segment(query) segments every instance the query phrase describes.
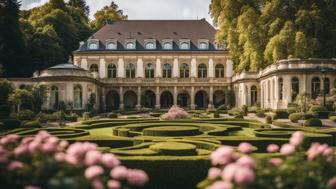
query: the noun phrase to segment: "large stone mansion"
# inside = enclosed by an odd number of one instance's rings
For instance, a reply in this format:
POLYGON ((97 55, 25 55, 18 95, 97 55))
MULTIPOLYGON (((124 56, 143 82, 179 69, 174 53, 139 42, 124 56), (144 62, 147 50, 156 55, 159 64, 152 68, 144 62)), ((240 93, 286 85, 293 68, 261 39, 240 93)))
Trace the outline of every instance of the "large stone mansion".
POLYGON ((50 92, 44 105, 44 109, 53 109, 59 101, 72 102, 73 108, 79 110, 84 109, 89 97, 92 93, 96 94, 97 108, 103 111, 110 111, 127 108, 145 108, 165 109, 175 104, 189 109, 202 108, 214 108, 226 103, 230 100, 227 95, 228 90, 233 90, 235 94, 235 106, 259 104, 264 108, 270 108, 275 109, 286 108, 288 103, 293 102, 297 94, 308 91, 315 98, 323 88, 327 94, 336 82, 336 60, 311 59, 303 60, 298 59, 282 60, 258 72, 245 72, 238 74, 233 73, 233 63, 225 44, 214 44, 216 30, 206 20, 133 20, 117 21, 105 26, 86 41, 80 43, 79 49, 73 52, 73 63, 60 64, 42 71, 36 72, 32 78, 10 78, 16 88, 23 85, 42 84, 50 85, 50 92), (321 70, 325 70, 325 74, 321 74, 321 70))

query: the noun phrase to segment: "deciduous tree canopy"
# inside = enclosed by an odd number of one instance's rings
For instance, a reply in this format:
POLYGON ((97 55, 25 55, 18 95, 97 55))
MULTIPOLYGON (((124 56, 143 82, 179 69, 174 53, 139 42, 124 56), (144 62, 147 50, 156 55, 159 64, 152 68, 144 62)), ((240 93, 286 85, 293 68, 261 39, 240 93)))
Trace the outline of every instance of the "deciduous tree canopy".
POLYGON ((277 60, 289 58, 331 58, 336 56, 336 1, 332 0, 233 0, 212 0, 210 6, 210 12, 215 25, 219 26, 219 31, 216 37, 218 44, 224 41, 227 43, 234 62, 235 71, 240 72, 244 70, 257 70, 275 62, 277 60))

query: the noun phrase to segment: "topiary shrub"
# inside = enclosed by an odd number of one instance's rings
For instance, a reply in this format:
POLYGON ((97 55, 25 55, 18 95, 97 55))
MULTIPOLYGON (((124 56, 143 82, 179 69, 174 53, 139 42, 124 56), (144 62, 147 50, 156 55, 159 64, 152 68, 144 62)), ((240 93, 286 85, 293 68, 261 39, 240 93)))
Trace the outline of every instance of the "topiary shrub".
POLYGON ((311 118, 309 119, 304 122, 304 126, 314 126, 318 127, 322 126, 322 123, 320 119, 316 118, 311 118))
POLYGON ((40 128, 41 127, 41 123, 37 120, 33 120, 35 121, 28 121, 22 124, 22 127, 29 128, 40 128))
POLYGON ((4 120, 3 123, 4 127, 7 129, 15 129, 20 127, 21 125, 21 121, 17 119, 6 119, 8 120, 4 120))
POLYGON ((256 116, 260 118, 261 118, 265 117, 265 113, 264 110, 259 110, 256 112, 256 116))
POLYGON ((67 115, 65 116, 65 120, 71 122, 77 122, 78 118, 78 115, 75 113, 71 113, 73 114, 67 115))
POLYGON ((289 120, 294 123, 297 123, 298 121, 298 120, 302 119, 303 115, 300 113, 293 113, 289 115, 289 120))
POLYGON ((233 109, 228 110, 228 114, 231 116, 233 116, 237 115, 242 114, 242 110, 239 108, 231 108, 233 109))
POLYGON ((297 108, 295 107, 291 107, 287 109, 288 114, 296 113, 297 112, 297 108))
POLYGON ((213 115, 214 118, 220 118, 220 113, 218 112, 214 112, 213 115))
POLYGON ((109 112, 111 113, 108 113, 107 117, 110 118, 117 118, 118 117, 117 113, 113 112, 109 112))
POLYGON ((328 110, 324 107, 319 105, 313 105, 315 106, 311 106, 311 109, 310 107, 309 112, 315 112, 322 111, 326 111, 328 110))
POLYGON ((268 115, 269 116, 266 116, 265 120, 266 118, 266 123, 271 124, 272 122, 272 117, 268 115))
POLYGON ((241 108, 244 116, 247 116, 248 112, 248 106, 244 105, 243 104, 242 108, 241 108))
POLYGON ((334 122, 336 122, 336 116, 333 116, 329 117, 330 120, 334 122))
POLYGON ((25 120, 33 120, 35 116, 35 113, 33 111, 29 110, 23 110, 17 113, 13 113, 9 116, 14 119, 25 120))
POLYGON ((90 118, 90 112, 85 112, 82 114, 83 120, 89 120, 90 118))
POLYGON ((315 111, 317 112, 313 112, 312 115, 317 118, 322 119, 328 119, 329 115, 330 112, 328 111, 315 111))
POLYGON ((314 115, 311 113, 306 113, 302 115, 302 119, 306 120, 312 118, 314 118, 314 115))
POLYGON ((277 119, 288 119, 289 113, 288 114, 287 110, 283 110, 279 109, 275 111, 275 115, 277 116, 277 119))
POLYGON ((244 119, 244 115, 242 113, 234 115, 234 118, 239 119, 244 119))

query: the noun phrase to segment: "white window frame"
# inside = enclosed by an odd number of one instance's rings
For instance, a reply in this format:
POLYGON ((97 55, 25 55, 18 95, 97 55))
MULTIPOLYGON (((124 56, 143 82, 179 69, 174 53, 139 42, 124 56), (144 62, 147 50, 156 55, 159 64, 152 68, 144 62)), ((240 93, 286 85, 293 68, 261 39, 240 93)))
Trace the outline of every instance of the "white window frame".
POLYGON ((166 39, 162 41, 162 49, 167 50, 172 50, 173 48, 173 41, 170 39, 166 39), (165 44, 169 44, 170 46, 168 49, 167 47, 166 49, 165 44))
POLYGON ((125 41, 125 49, 128 50, 135 50, 136 48, 136 39, 128 39, 126 40, 125 41), (133 44, 133 48, 128 48, 128 44, 129 44, 132 43, 133 44))
POLYGON ((201 50, 208 50, 209 48, 209 40, 205 39, 200 39, 198 42, 198 49, 201 50), (203 48, 200 46, 203 44, 207 45, 203 48))
POLYGON ((145 43, 145 49, 148 50, 152 50, 156 49, 156 40, 154 39, 146 39, 144 45, 145 43), (148 46, 149 44, 153 44, 152 48, 148 48, 147 44, 148 46))
POLYGON ((190 50, 190 40, 188 39, 181 39, 179 45, 180 49, 183 50, 190 50), (187 43, 188 45, 188 47, 186 48, 181 48, 183 47, 183 43, 184 44, 187 43))
POLYGON ((98 50, 99 48, 99 40, 97 39, 89 39, 87 44, 87 48, 90 50, 98 50), (96 45, 96 48, 91 48, 91 45, 96 45))
POLYGON ((117 48, 117 40, 112 39, 108 39, 107 41, 106 39, 106 43, 105 46, 107 50, 116 50, 117 48), (109 48, 109 44, 114 44, 114 48, 109 48))

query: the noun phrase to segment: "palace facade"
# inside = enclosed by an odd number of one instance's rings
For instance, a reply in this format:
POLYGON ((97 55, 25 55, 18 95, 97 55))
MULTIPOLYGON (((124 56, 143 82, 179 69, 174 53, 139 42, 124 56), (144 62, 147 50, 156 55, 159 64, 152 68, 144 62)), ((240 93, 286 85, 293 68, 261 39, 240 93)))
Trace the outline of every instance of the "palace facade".
POLYGON ((292 102, 298 93, 311 91, 313 95, 318 95, 323 88, 328 93, 336 81, 336 60, 327 60, 315 59, 303 60, 295 59, 279 61, 259 72, 246 72, 234 75, 233 64, 225 44, 214 44, 216 31, 209 23, 203 20, 133 20, 117 21, 105 26, 86 41, 80 43, 79 49, 73 52, 73 62, 58 65, 36 73, 32 78, 9 78, 17 88, 23 85, 45 84, 51 87, 43 109, 53 109, 61 100, 71 105, 74 109, 81 110, 85 108, 91 94, 95 94, 96 102, 96 108, 104 112, 129 108, 145 108, 166 109, 175 104, 189 109, 202 108, 215 108, 230 101, 227 94, 229 90, 234 90, 236 106, 259 104, 263 107, 275 109, 286 108, 288 103, 292 102), (324 78, 322 78, 321 70, 325 70, 324 78))

